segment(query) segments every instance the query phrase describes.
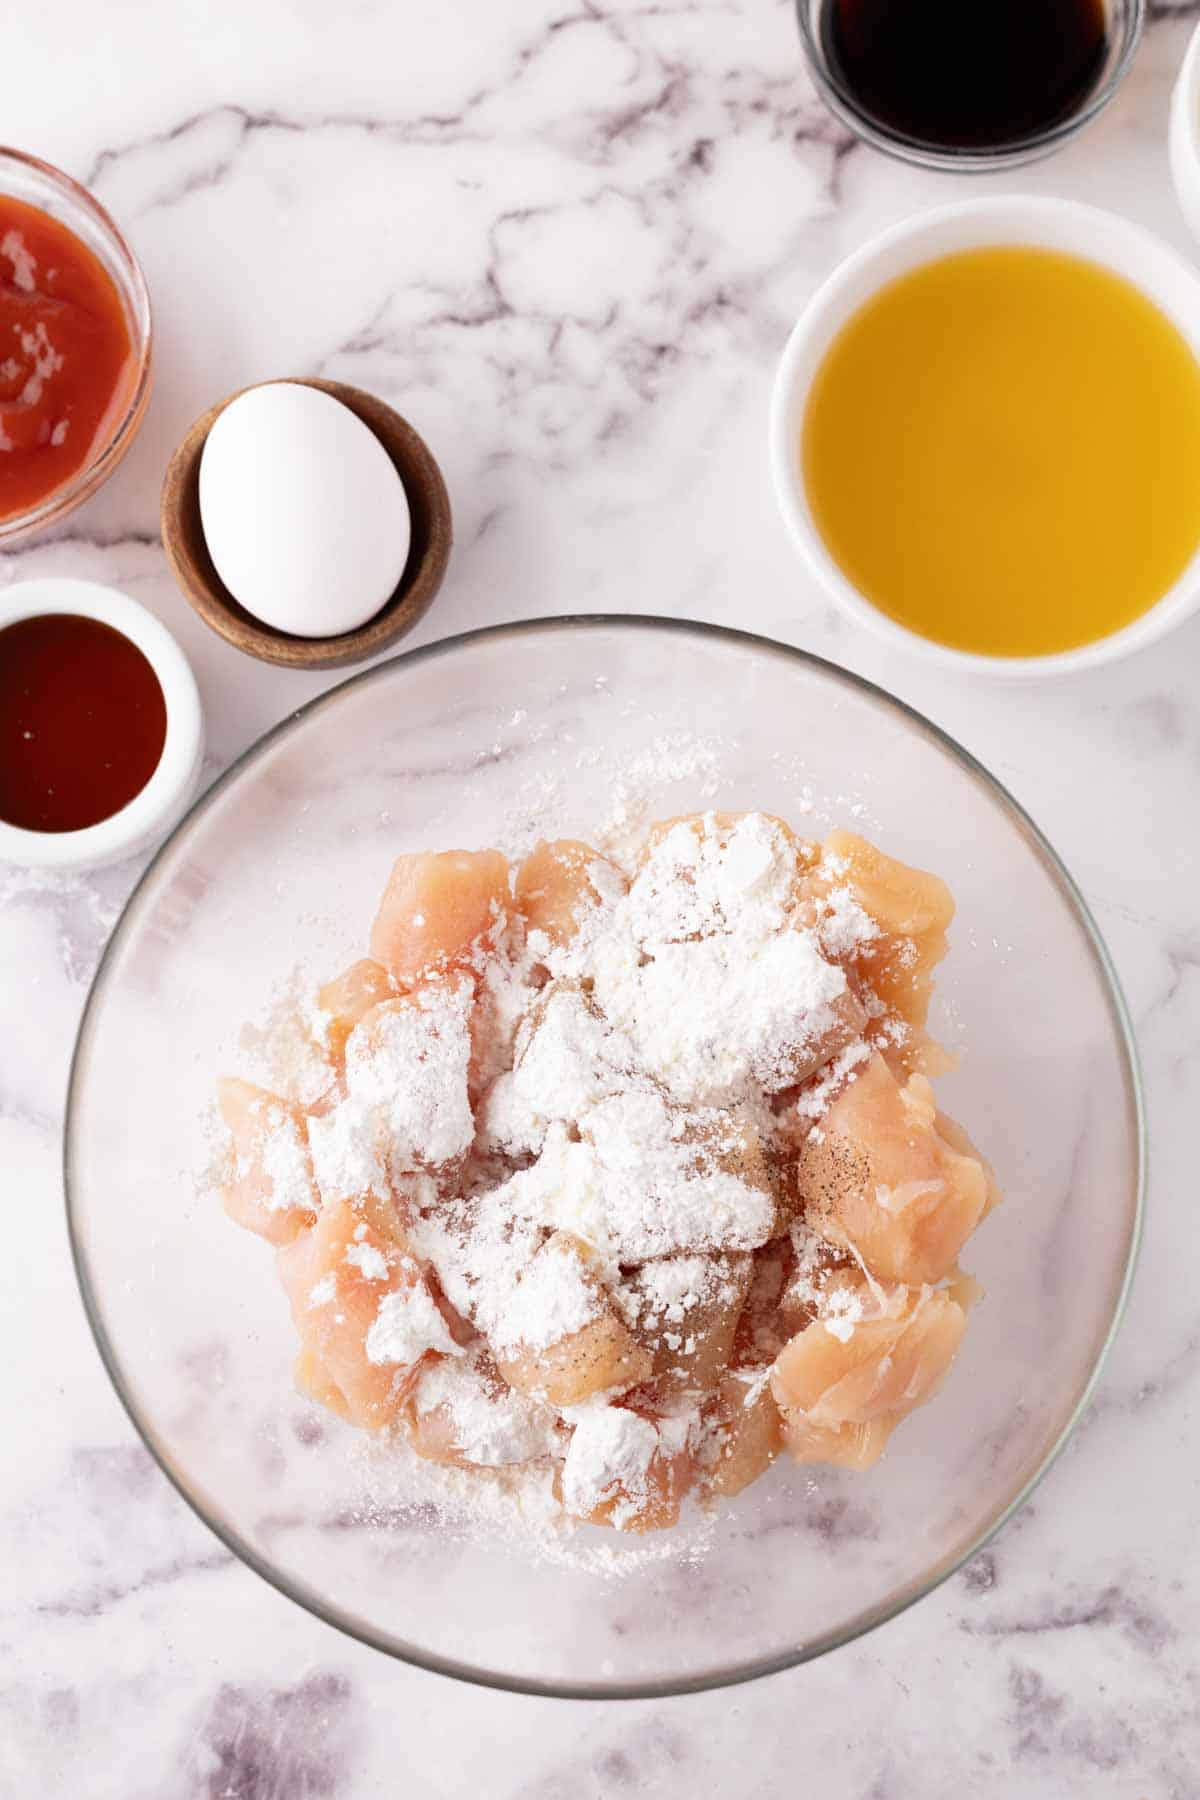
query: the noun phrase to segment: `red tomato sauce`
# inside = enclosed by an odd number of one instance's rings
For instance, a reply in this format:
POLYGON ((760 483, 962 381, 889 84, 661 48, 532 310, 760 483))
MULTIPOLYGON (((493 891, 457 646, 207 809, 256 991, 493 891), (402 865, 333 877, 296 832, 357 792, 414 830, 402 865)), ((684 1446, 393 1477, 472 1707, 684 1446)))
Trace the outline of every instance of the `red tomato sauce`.
POLYGON ((93 451, 111 433, 130 394, 135 375, 135 357, 127 318, 117 286, 94 253, 60 221, 25 203, 0 194, 0 521, 22 514, 65 485, 91 460, 93 451))

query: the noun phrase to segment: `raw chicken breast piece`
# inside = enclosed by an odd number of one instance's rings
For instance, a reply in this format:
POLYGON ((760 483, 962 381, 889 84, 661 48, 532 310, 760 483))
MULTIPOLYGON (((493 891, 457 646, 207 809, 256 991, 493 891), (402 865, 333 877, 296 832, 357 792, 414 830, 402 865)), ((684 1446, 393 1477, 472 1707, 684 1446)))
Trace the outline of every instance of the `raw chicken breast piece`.
POLYGON ((851 931, 846 951, 838 953, 836 936, 830 940, 829 954, 846 964, 857 989, 871 992, 884 1006, 916 1029, 925 1026, 932 990, 932 971, 947 951, 946 933, 954 913, 954 902, 947 886, 938 876, 904 865, 853 833, 835 829, 824 843, 820 862, 804 883, 807 896, 828 902, 831 896, 847 894, 876 926, 874 934, 857 943, 851 931))
POLYGON ((588 910, 625 892, 628 884, 621 870, 592 847, 576 839, 540 842, 517 870, 514 884, 516 901, 529 931, 541 931, 555 948, 571 942, 588 910))
POLYGON ((696 1465, 688 1418, 652 1418, 629 1407, 592 1405, 577 1416, 558 1484, 565 1510, 585 1522, 638 1533, 672 1527, 678 1521, 681 1504, 693 1484, 696 1465))
POLYGON ((534 1256, 514 1295, 514 1308, 520 1309, 523 1298, 537 1296, 532 1314, 542 1321, 559 1313, 574 1319, 590 1312, 577 1327, 546 1343, 508 1342, 495 1350, 498 1371, 513 1388, 561 1407, 578 1404, 599 1393, 619 1391, 643 1383, 653 1371, 651 1353, 630 1331, 594 1272, 594 1258, 588 1247, 568 1233, 556 1233, 534 1256))
POLYGON ((561 1454, 565 1434, 548 1406, 507 1386, 486 1351, 478 1345, 467 1355, 453 1361, 444 1357, 432 1356, 405 1394, 404 1417, 411 1445, 424 1459, 461 1468, 506 1468, 561 1454))
POLYGON ((658 1398, 707 1395, 716 1387, 727 1368, 753 1274, 753 1256, 745 1251, 718 1255, 699 1254, 670 1257, 647 1263, 627 1277, 624 1286, 628 1307, 636 1313, 635 1335, 652 1356, 651 1377, 658 1398))
POLYGON ((784 1439, 798 1461, 835 1461, 847 1466, 866 1467, 880 1455, 892 1428, 914 1408, 930 1400, 943 1383, 961 1343, 967 1315, 945 1290, 880 1291, 860 1277, 857 1285, 863 1314, 856 1322, 842 1315, 834 1321, 815 1320, 797 1335, 778 1356, 771 1375, 771 1389, 783 1415, 784 1439))
POLYGON ((784 842, 795 854, 797 874, 816 866, 820 853, 820 846, 815 842, 799 837, 785 821, 774 814, 719 811, 673 816, 655 823, 647 834, 639 858, 639 864, 644 864, 654 850, 678 827, 686 827, 699 837, 711 828, 723 843, 743 819, 754 817, 763 818, 778 831, 784 842))
POLYGON ((225 1077, 218 1084, 218 1105, 232 1143, 232 1169, 221 1193, 227 1216, 276 1245, 287 1243, 312 1223, 320 1204, 309 1153, 304 1114, 300 1108, 259 1087, 235 1077, 225 1077))
POLYGON ((315 1225, 277 1252, 278 1269, 308 1363, 341 1395, 346 1415, 355 1424, 375 1431, 395 1423, 401 1414, 407 1383, 428 1353, 460 1354, 431 1277, 413 1257, 349 1203, 326 1207, 315 1225))
POLYGON ((370 955, 384 966, 399 986, 410 986, 452 968, 477 969, 481 960, 495 950, 511 907, 508 862, 499 851, 419 853, 399 856, 393 868, 370 935, 370 955))
POLYGON ((719 1385, 711 1423, 714 1428, 715 1457, 705 1472, 704 1487, 713 1496, 732 1498, 758 1479, 773 1463, 783 1445, 783 1421, 765 1369, 727 1373, 719 1385))
MULTIPOLYGON (((938 1281, 954 1266, 962 1247, 995 1197, 994 1180, 978 1155, 958 1149, 942 1135, 929 1082, 913 1075, 903 1088, 881 1057, 874 1053, 835 1099, 798 1151, 796 1185, 808 1221, 834 1243, 854 1249, 876 1276, 913 1285, 938 1281)), ((970 1142, 955 1127, 956 1143, 970 1142)))
POLYGON ((381 964, 370 959, 361 959, 353 964, 338 977, 318 990, 316 1001, 321 1046, 334 1068, 342 1066, 346 1043, 353 1029, 372 1008, 395 995, 395 988, 387 971, 381 964))

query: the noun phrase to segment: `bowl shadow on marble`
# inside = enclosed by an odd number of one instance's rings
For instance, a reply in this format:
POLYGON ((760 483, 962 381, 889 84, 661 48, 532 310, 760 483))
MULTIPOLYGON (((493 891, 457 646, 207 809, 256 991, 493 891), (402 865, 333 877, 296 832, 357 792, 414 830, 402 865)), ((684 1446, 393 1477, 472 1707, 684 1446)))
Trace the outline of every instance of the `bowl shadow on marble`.
POLYGON ((911 1604, 974 1554, 1026 1498, 1084 1409, 1122 1311, 1140 1234, 1144 1132, 1135 1051, 1123 1002, 1102 941, 1066 871, 1031 821, 988 773, 933 726, 879 690, 807 654, 744 634, 660 619, 588 617, 498 627, 422 648, 351 679, 273 730, 203 797, 148 869, 112 937, 87 1004, 72 1069, 64 1156, 71 1241, 90 1323, 122 1402, 171 1481, 228 1546, 282 1592, 349 1634, 412 1664, 487 1686, 567 1697, 647 1697, 719 1687, 789 1667, 861 1635, 911 1604), (209 1112, 214 1075, 248 1065, 242 1023, 268 1017, 292 964, 324 972, 360 954, 367 918, 396 852, 422 846, 527 843, 714 805, 775 811, 815 834, 839 820, 947 876, 960 902, 938 1022, 965 1054, 943 1097, 995 1160, 1007 1197, 964 1259, 987 1290, 946 1390, 905 1426, 875 1473, 778 1467, 713 1519, 635 1546, 588 1528, 552 1559, 501 1526, 464 1528, 409 1487, 406 1473, 293 1394, 291 1326, 264 1247, 229 1227, 203 1174, 213 1160, 209 1112))

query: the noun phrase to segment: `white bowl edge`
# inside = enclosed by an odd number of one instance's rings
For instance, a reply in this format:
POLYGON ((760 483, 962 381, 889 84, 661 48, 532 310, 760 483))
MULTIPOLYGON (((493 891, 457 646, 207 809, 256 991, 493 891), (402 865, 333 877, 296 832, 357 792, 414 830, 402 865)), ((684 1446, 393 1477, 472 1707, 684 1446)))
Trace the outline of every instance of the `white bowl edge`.
POLYGON ((1191 37, 1171 96, 1168 132, 1169 157, 1173 184, 1179 206, 1193 233, 1200 237, 1200 26, 1191 37))

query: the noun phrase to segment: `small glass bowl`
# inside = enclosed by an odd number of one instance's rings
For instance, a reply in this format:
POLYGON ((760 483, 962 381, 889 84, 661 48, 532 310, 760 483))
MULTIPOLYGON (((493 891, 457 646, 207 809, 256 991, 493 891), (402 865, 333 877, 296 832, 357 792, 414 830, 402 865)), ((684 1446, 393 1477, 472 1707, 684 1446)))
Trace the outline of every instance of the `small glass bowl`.
POLYGON ((133 354, 126 393, 113 407, 106 432, 97 441, 87 462, 66 482, 25 511, 0 520, 0 547, 60 520, 91 495, 111 475, 124 456, 139 429, 151 392, 152 319, 147 287, 140 265, 117 225, 96 199, 69 175, 29 154, 0 145, 0 193, 33 206, 61 222, 96 256, 115 284, 124 308, 133 354))
MULTIPOLYGON (((832 0, 796 0, 801 39, 816 86, 832 113, 861 139, 892 157, 926 168, 965 173, 988 172, 1029 163, 1051 153, 1075 135, 1107 105, 1125 75, 1142 34, 1146 13, 1146 0, 1107 0, 1108 31, 1105 61, 1096 81, 1071 112, 1038 131, 995 146, 950 147, 909 136, 865 111, 831 66, 823 40, 822 23, 832 0)), ((966 4, 979 4, 981 0, 966 0, 966 4)))

